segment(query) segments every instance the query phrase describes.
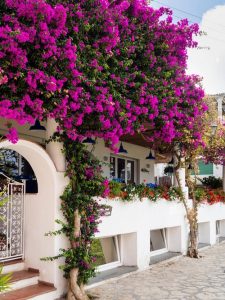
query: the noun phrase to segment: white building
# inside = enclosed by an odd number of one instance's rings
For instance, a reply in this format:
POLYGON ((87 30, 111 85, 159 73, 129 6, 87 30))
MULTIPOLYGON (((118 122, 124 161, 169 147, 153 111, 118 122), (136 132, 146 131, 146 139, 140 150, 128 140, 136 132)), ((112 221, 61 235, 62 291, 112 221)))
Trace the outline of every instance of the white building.
MULTIPOLYGON (((44 146, 46 136, 50 135, 54 129, 53 121, 46 125, 48 131, 30 131, 28 126, 19 128, 20 140, 16 145, 4 140, 0 142, 1 149, 9 149, 18 152, 17 160, 18 168, 22 173, 21 165, 33 175, 27 179, 27 193, 24 189, 23 184, 12 181, 8 183, 9 193, 9 200, 4 209, 0 209, 0 214, 5 216, 5 222, 0 227, 0 258, 4 266, 4 272, 14 271, 14 280, 13 287, 16 291, 18 298, 24 293, 32 299, 45 299, 52 300, 61 296, 66 291, 66 284, 62 273, 59 269, 60 261, 49 262, 41 261, 40 258, 57 255, 59 248, 66 247, 67 241, 62 236, 52 237, 46 237, 44 233, 57 229, 56 219, 61 218, 60 207, 60 197, 68 181, 64 176, 65 162, 60 150, 60 144, 52 143, 44 146), (26 159, 30 167, 27 166, 22 157, 26 159)), ((99 200, 112 206, 111 215, 103 217, 96 237, 104 257, 99 270, 107 270, 124 266, 130 266, 142 269, 148 268, 150 263, 154 262, 156 256, 168 253, 176 253, 185 254, 187 250, 188 232, 188 226, 184 209, 181 203, 169 202, 164 199, 160 199, 155 203, 147 200, 124 203, 118 200, 99 200)), ((101 160, 107 163, 104 167, 105 176, 121 177, 126 181, 137 183, 145 182, 154 183, 159 172, 154 160, 145 160, 149 153, 149 147, 138 139, 132 141, 127 138, 123 145, 127 152, 116 155, 106 148, 102 140, 98 140, 93 153, 101 160)), ((212 245, 225 236, 225 204, 216 204, 211 206, 201 205, 199 213, 199 243, 205 245, 212 245)), ((1 135, 5 134, 2 120, 1 127, 1 135)), ((185 186, 184 176, 182 181, 185 186)))

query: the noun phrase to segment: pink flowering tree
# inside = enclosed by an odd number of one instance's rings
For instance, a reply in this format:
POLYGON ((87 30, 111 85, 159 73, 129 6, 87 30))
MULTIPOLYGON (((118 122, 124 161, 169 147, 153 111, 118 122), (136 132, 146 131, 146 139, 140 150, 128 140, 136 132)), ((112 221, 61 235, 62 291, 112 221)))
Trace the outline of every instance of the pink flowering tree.
POLYGON ((153 128, 150 140, 159 139, 168 143, 181 136, 181 128, 188 126, 191 130, 195 117, 200 114, 205 104, 201 102, 203 91, 199 88, 191 88, 195 78, 185 76, 187 49, 196 45, 191 36, 197 32, 197 25, 188 26, 187 21, 181 21, 176 25, 172 23, 171 13, 164 8, 156 11, 139 1, 113 1, 111 5, 106 1, 87 1, 63 1, 63 5, 57 0, 54 7, 44 1, 14 1, 6 0, 7 9, 1 18, 1 74, 1 104, 0 117, 16 120, 19 124, 34 123, 34 120, 49 117, 57 120, 60 133, 64 132, 71 140, 82 141, 84 137, 91 136, 103 138, 114 146, 122 135, 153 128), (161 21, 161 17, 167 13, 167 18, 161 21))
POLYGON ((219 165, 225 165, 225 123, 223 123, 219 122, 215 131, 210 138, 209 138, 207 147, 205 149, 204 154, 206 158, 207 161, 219 165))
POLYGON ((215 131, 208 140, 207 146, 205 147, 204 151, 204 155, 206 159, 207 162, 209 162, 213 163, 217 165, 223 165, 223 189, 225 193, 225 144, 225 123, 219 122, 218 121, 217 127, 215 131))
MULTIPOLYGON (((187 20, 183 20, 174 25, 171 11, 164 8, 156 10, 148 6, 144 0, 119 0, 111 1, 105 0, 55 1, 35 0, 6 0, 0 2, 0 57, 1 61, 0 78, 0 117, 9 120, 14 120, 20 125, 27 123, 33 124, 36 119, 43 120, 47 118, 55 119, 58 124, 57 132, 53 137, 63 142, 66 157, 69 162, 66 174, 71 181, 62 198, 62 206, 67 223, 62 223, 62 232, 66 234, 72 247, 59 255, 66 257, 65 275, 69 280, 68 299, 88 299, 82 286, 94 272, 91 263, 90 244, 97 224, 98 210, 91 200, 94 192, 107 194, 107 183, 96 170, 96 160, 87 154, 82 143, 85 137, 103 138, 110 148, 116 150, 116 145, 122 136, 141 133, 151 146, 169 148, 183 139, 187 130, 194 146, 198 145, 202 135, 196 129, 196 122, 207 108, 202 98, 204 94, 198 83, 197 76, 186 76, 187 48, 197 46, 192 40, 193 35, 198 33, 198 27, 194 25, 189 26, 187 20), (104 182, 105 192, 96 187, 104 182), (88 178, 92 183, 84 188, 88 178), (86 190, 86 195, 79 192, 86 190), (79 173, 75 167, 80 166, 79 173)), ((13 143, 17 142, 17 131, 11 127, 7 136, 13 143)))

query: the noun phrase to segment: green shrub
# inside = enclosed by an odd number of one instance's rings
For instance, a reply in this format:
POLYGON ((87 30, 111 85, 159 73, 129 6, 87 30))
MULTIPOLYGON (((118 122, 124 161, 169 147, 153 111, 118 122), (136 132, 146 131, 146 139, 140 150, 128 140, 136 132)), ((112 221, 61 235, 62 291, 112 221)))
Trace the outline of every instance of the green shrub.
POLYGON ((1 265, 0 267, 0 292, 4 292, 9 290, 10 288, 10 283, 9 283, 11 279, 11 274, 2 274, 3 267, 1 265))
POLYGON ((167 175, 171 175, 174 171, 174 170, 173 166, 169 166, 169 165, 165 167, 164 170, 164 174, 167 175))
POLYGON ((210 177, 204 177, 201 181, 203 185, 211 188, 214 189, 222 187, 222 180, 221 178, 217 178, 213 176, 208 176, 210 177))
POLYGON ((115 196, 120 196, 122 190, 122 186, 123 186, 120 182, 114 181, 110 181, 110 190, 111 194, 113 194, 115 196))

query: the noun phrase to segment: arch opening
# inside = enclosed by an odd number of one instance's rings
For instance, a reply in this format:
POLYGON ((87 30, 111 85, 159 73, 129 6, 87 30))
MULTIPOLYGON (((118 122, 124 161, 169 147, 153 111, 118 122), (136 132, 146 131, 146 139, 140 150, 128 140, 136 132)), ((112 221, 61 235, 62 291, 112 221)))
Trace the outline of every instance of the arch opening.
POLYGON ((36 176, 29 162, 20 154, 14 150, 5 148, 1 148, 0 151, 0 172, 12 179, 19 182, 25 182, 25 193, 38 193, 38 184, 36 176))
MULTIPOLYGON (((0 150, 5 149, 15 151, 10 153, 18 153, 15 155, 27 161, 21 165, 25 168, 18 176, 30 176, 38 182, 38 193, 26 193, 24 203, 24 253, 23 257, 26 269, 31 268, 36 269, 40 271, 40 280, 53 283, 55 282, 55 269, 56 263, 40 261, 40 258, 44 257, 55 256, 58 249, 56 246, 56 239, 44 236, 47 232, 55 230, 56 226, 55 220, 58 218, 60 201, 61 190, 64 185, 64 174, 58 174, 53 162, 43 147, 33 142, 20 139, 15 145, 6 140, 0 141, 0 150)), ((17 176, 18 172, 17 168, 13 167, 14 176, 17 176)))

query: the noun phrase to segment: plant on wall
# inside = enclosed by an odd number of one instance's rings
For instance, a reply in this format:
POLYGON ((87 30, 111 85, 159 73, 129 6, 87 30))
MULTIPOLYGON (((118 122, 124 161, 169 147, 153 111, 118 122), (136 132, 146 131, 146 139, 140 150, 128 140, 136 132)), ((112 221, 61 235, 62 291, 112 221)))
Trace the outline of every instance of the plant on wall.
POLYGON ((95 272, 94 262, 95 258, 92 252, 91 245, 96 232, 98 231, 99 218, 105 214, 106 205, 102 205, 93 199, 94 195, 104 197, 108 195, 108 181, 102 177, 100 162, 89 152, 85 148, 84 144, 69 141, 65 136, 64 145, 64 152, 67 162, 66 176, 71 180, 61 197, 62 203, 61 208, 65 221, 57 220, 61 227, 58 231, 49 233, 46 235, 52 235, 65 234, 69 240, 70 244, 70 248, 66 249, 61 249, 59 255, 55 257, 48 257, 42 260, 53 260, 62 257, 65 259, 65 264, 61 266, 66 278, 70 278, 68 289, 68 299, 88 299, 84 290, 84 286, 88 281, 88 279, 94 276, 95 272))
MULTIPOLYGON (((57 132, 57 139, 64 143, 64 153, 68 162, 66 174, 70 179, 70 183, 62 197, 62 208, 67 222, 62 224, 62 232, 66 234, 70 241, 71 247, 60 254, 66 257, 64 270, 69 282, 68 299, 79 300, 87 299, 82 286, 93 273, 90 263, 89 246, 96 225, 98 205, 90 198, 99 192, 101 179, 92 168, 93 159, 88 159, 90 166, 86 164, 84 159, 87 155, 81 143, 85 137, 102 138, 110 148, 115 150, 120 137, 127 134, 132 135, 139 132, 150 144, 170 146, 176 141, 180 141, 185 135, 186 128, 196 147, 201 139, 199 131, 194 126, 207 108, 203 100, 203 91, 199 85, 199 77, 186 75, 187 48, 196 46, 191 37, 198 33, 198 25, 188 25, 187 20, 181 20, 177 24, 173 23, 172 12, 165 8, 155 10, 142 0, 109 1, 105 0, 53 1, 37 0, 6 0, 0 2, 0 117, 10 121, 14 120, 20 125, 28 123, 33 124, 36 119, 42 120, 48 118, 55 119, 58 125, 57 132), (93 227, 89 228, 91 221, 93 218, 93 227), (86 221, 90 210, 91 216, 86 221), (90 180, 93 175, 96 180, 90 180)), ((6 137, 15 144, 18 139, 16 128, 10 127, 6 137)))
POLYGON ((164 174, 171 176, 172 175, 174 171, 174 167, 169 165, 165 167, 164 170, 164 174))

